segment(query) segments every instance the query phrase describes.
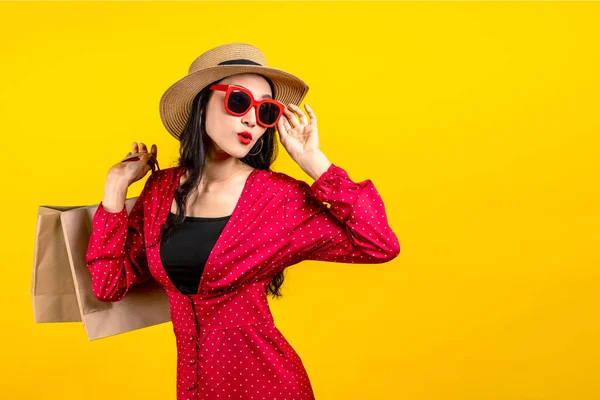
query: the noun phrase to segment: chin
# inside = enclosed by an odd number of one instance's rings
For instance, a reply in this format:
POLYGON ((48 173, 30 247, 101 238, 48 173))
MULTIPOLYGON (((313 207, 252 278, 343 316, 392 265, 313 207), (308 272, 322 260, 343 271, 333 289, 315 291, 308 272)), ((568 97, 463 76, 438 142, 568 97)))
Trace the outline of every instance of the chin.
POLYGON ((231 149, 231 151, 227 151, 227 153, 233 157, 240 159, 241 159, 247 156, 250 151, 250 149, 245 150, 243 149, 231 149))
POLYGON ((213 151, 216 156, 223 156, 227 155, 238 158, 242 158, 246 156, 246 154, 251 150, 251 146, 247 149, 242 148, 245 146, 240 143, 234 143, 230 145, 226 146, 222 146, 214 142, 214 147, 213 151))
POLYGON ((231 147, 227 149, 227 152, 233 156, 238 158, 242 158, 246 157, 256 143, 252 142, 246 145, 239 142, 235 142, 231 147))

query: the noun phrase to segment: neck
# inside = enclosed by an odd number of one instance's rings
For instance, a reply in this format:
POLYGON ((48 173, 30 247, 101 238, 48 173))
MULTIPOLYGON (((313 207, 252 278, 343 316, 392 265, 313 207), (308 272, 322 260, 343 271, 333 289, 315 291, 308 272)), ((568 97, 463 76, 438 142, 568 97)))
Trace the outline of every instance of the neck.
POLYGON ((228 158, 219 160, 209 157, 206 158, 201 180, 207 184, 224 182, 238 175, 248 167, 235 157, 228 156, 228 158))
MULTIPOLYGON (((221 189, 228 186, 234 185, 238 179, 246 176, 248 172, 253 168, 245 164, 238 159, 227 154, 216 154, 207 154, 200 184, 198 188, 200 192, 208 192, 221 189)), ((186 171, 184 179, 186 180, 190 176, 186 171)))

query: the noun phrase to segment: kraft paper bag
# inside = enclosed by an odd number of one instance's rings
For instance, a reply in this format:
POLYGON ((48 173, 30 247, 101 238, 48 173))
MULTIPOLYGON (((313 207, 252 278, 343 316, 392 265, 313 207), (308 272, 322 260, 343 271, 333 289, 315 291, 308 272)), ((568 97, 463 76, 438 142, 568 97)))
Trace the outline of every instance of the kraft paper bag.
MULTIPOLYGON (((93 217, 100 204, 85 206, 39 206, 35 242, 31 291, 35 323, 62 322, 82 322, 90 341, 171 321, 167 293, 153 278, 133 287, 120 302, 102 302, 93 295, 91 276, 86 264, 86 253, 91 233, 93 217)), ((137 198, 126 199, 125 205, 129 214, 137 198)))

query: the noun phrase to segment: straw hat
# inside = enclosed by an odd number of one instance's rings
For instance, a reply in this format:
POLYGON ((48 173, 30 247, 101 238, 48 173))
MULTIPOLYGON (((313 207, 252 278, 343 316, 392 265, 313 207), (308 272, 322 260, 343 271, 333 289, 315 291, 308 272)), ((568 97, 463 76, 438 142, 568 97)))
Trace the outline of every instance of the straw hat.
POLYGON ((274 99, 286 105, 291 103, 299 105, 309 89, 308 85, 299 78, 287 72, 267 66, 266 58, 259 49, 251 45, 243 43, 230 43, 213 48, 203 53, 193 61, 189 68, 187 75, 176 82, 167 89, 160 99, 160 116, 163 123, 169 133, 179 140, 184 127, 190 114, 193 98, 204 88, 211 83, 222 79, 231 75, 243 73, 254 73, 262 75, 272 80, 275 90, 274 99))

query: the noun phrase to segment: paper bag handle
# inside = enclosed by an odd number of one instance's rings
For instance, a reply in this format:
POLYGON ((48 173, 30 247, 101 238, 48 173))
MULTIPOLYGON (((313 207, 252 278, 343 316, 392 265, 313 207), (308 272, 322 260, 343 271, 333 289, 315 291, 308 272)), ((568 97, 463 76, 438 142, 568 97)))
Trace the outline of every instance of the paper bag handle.
MULTIPOLYGON (((152 155, 151 156, 148 161, 153 173, 154 173, 156 169, 160 170, 159 164, 157 158, 152 155)), ((130 161, 135 161, 139 160, 141 156, 146 153, 141 153, 137 152, 139 153, 134 153, 126 157, 119 162, 130 161)))

